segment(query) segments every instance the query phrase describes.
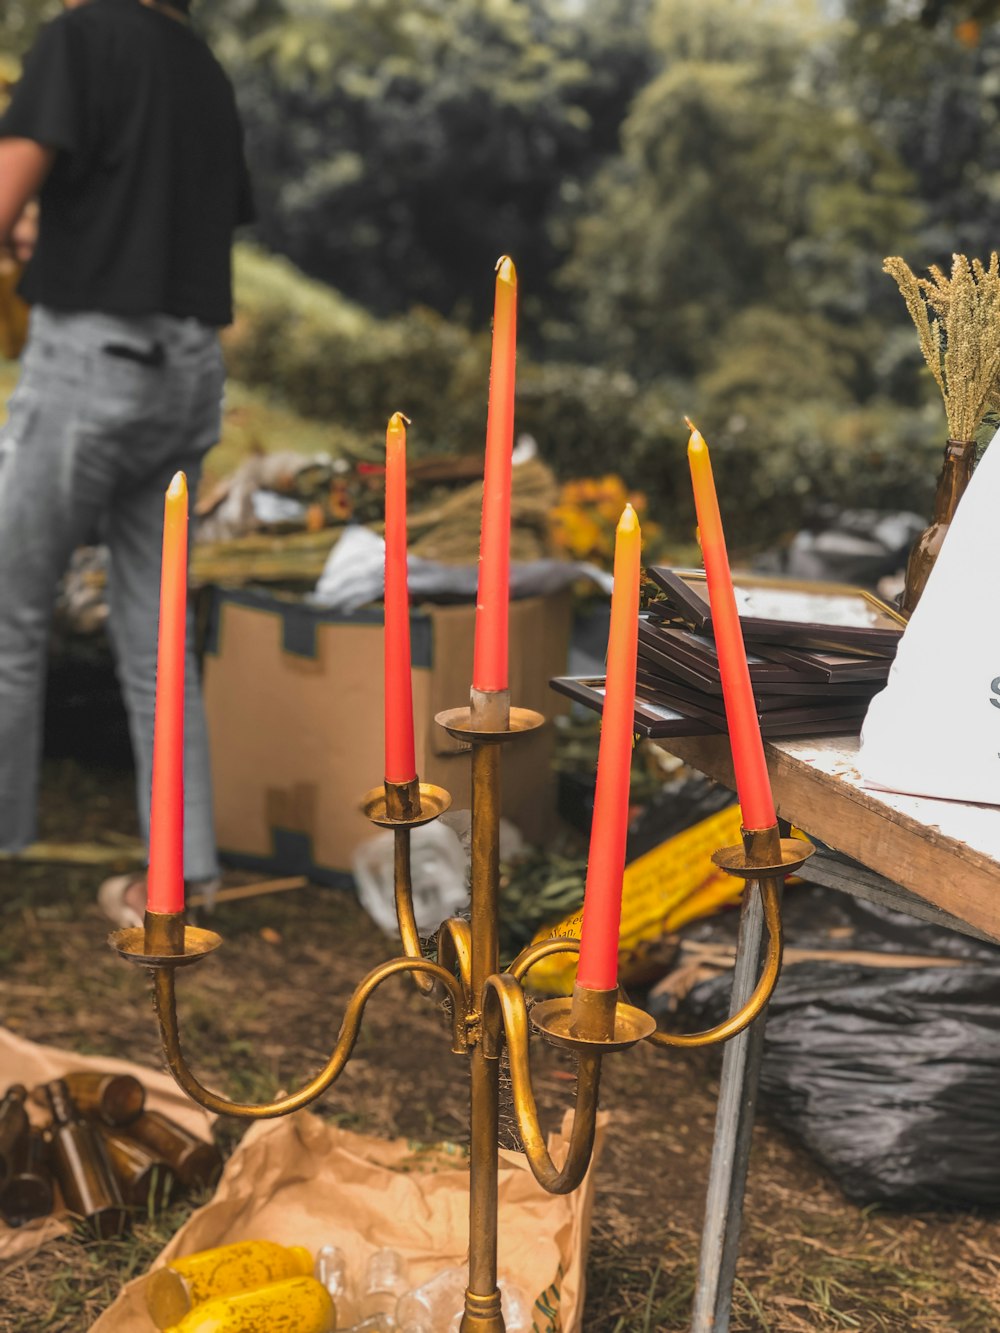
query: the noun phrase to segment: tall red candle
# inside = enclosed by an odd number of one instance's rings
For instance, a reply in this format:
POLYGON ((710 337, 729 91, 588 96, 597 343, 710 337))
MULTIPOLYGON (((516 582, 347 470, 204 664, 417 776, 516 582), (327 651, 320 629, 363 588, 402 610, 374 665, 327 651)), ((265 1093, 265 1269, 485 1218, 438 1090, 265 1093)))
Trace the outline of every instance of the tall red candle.
POLYGON ((386 435, 385 530, 385 681, 384 685, 385 735, 385 780, 402 785, 416 778, 412 690, 410 626, 407 568, 406 418, 397 412, 389 420, 386 435))
POLYGON ((184 749, 184 704, 188 534, 188 494, 185 473, 176 473, 165 495, 160 598, 150 825, 147 909, 157 913, 176 913, 184 910, 184 872, 183 863, 184 817, 183 755, 184 749))
POLYGON ((750 831, 774 826, 776 817, 731 574, 709 451, 701 433, 688 421, 691 430, 688 452, 701 543, 710 600, 713 632, 718 653, 724 702, 743 826, 750 831))
POLYGON ((517 275, 513 261, 504 255, 497 263, 484 481, 481 542, 474 651, 473 688, 484 692, 508 689, 509 562, 516 343, 517 275))
POLYGON ((622 891, 628 821, 631 761, 633 748, 641 542, 640 525, 631 504, 626 506, 617 528, 605 692, 586 887, 585 892, 577 984, 585 989, 610 990, 616 987, 622 891))

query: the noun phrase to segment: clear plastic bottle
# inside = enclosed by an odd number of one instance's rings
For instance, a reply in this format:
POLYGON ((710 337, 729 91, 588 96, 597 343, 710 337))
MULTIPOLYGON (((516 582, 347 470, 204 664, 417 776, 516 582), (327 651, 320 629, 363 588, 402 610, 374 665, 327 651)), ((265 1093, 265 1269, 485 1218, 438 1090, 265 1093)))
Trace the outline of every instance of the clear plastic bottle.
POLYGON ((408 1291, 408 1284, 405 1261, 398 1251, 390 1248, 381 1248, 370 1255, 366 1265, 361 1294, 361 1315, 366 1318, 375 1315, 391 1315, 394 1319, 398 1299, 408 1291))
POLYGON ((347 1329, 361 1317, 357 1302, 349 1279, 347 1257, 343 1250, 331 1243, 322 1247, 317 1253, 314 1268, 314 1274, 331 1296, 336 1307, 338 1328, 347 1329))
POLYGON ((498 1279, 498 1287, 501 1293, 502 1310, 506 1333, 530 1333, 533 1322, 532 1310, 533 1306, 522 1289, 505 1276, 498 1279))
POLYGON ((392 1315, 383 1313, 369 1316, 358 1323, 345 1330, 344 1333, 397 1333, 397 1324, 392 1315))
POLYGON ((430 1333, 448 1328, 455 1316, 463 1311, 468 1272, 463 1268, 452 1267, 440 1271, 422 1285, 407 1292, 399 1300, 396 1307, 396 1322, 404 1328, 409 1324, 425 1329, 430 1333))

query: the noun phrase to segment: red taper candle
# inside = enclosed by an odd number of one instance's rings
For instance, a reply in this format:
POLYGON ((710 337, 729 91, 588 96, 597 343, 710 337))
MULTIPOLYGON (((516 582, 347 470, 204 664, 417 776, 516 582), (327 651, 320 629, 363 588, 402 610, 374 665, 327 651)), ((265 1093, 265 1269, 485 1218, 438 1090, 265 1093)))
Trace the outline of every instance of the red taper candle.
POLYGON ((385 780, 398 784, 409 783, 416 777, 412 690, 410 622, 407 569, 407 515, 406 432, 407 418, 397 411, 388 421, 386 436, 385 522, 385 631, 384 635, 385 655, 384 698, 385 724, 385 780))
POLYGON ((158 913, 176 913, 184 910, 184 786, 183 782, 185 658, 188 542, 188 494, 185 473, 177 472, 173 478, 165 496, 160 595, 147 900, 147 910, 158 913))
POLYGON ((688 452, 702 550, 711 607, 712 628, 718 654, 724 702, 743 826, 749 830, 767 829, 777 822, 733 585, 709 451, 699 431, 688 421, 691 430, 688 452))
POLYGON ((634 509, 627 505, 617 526, 605 692, 590 846, 583 912, 577 984, 585 989, 610 990, 616 987, 622 892, 630 795, 630 774, 633 744, 640 573, 641 531, 634 509))
POLYGON ((480 559, 474 649, 473 689, 485 692, 508 689, 508 659, 510 532, 516 343, 517 279, 514 263, 505 255, 497 262, 485 464, 480 559))

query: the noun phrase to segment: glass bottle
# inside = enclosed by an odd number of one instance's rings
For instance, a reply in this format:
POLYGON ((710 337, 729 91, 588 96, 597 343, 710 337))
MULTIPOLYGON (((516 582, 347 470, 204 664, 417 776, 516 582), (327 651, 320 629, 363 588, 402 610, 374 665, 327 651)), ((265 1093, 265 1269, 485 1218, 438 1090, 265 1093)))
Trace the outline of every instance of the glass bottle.
POLYGON ((221 1154, 215 1144, 199 1137, 161 1113, 149 1109, 128 1125, 128 1134, 170 1165, 185 1188, 200 1188, 214 1183, 222 1168, 221 1154))
POLYGON ((439 1272, 420 1286, 403 1294, 397 1303, 396 1312, 397 1323, 404 1327, 411 1323, 431 1330, 448 1328, 455 1317, 463 1312, 468 1273, 464 1268, 450 1267, 439 1272))
POLYGON ((902 610, 908 616, 916 607, 944 541, 959 503, 975 468, 976 446, 974 441, 958 441, 948 439, 943 466, 937 484, 932 522, 917 540, 910 552, 906 570, 902 610))
POLYGON ((170 1333, 274 1333, 279 1327, 282 1333, 333 1333, 337 1326, 333 1301, 321 1283, 312 1277, 300 1275, 250 1290, 213 1298, 196 1306, 171 1328, 170 1333))
POLYGON ((11 1172, 0 1191, 0 1214, 9 1226, 18 1226, 34 1218, 46 1216, 52 1212, 54 1203, 52 1174, 49 1166, 47 1145, 41 1133, 30 1126, 13 1158, 11 1172))
POLYGON ((343 1250, 332 1244, 324 1245, 317 1253, 314 1268, 314 1276, 321 1282, 333 1299, 337 1312, 338 1328, 345 1328, 354 1323, 359 1317, 356 1301, 349 1283, 347 1257, 343 1250))
POLYGON ((243 1292, 282 1280, 313 1274, 313 1258, 305 1247, 289 1247, 267 1240, 248 1240, 214 1248, 171 1260, 167 1265, 154 1271, 146 1283, 145 1294, 148 1310, 157 1329, 165 1329, 182 1321, 189 1311, 203 1302, 243 1292))
POLYGON ((507 1277, 499 1277, 498 1288, 501 1294, 502 1310, 506 1333, 530 1333, 533 1323, 533 1305, 520 1287, 515 1284, 507 1277))
POLYGON ((100 1130, 125 1201, 131 1207, 143 1209, 150 1214, 158 1213, 169 1204, 179 1184, 176 1174, 171 1166, 145 1146, 124 1133, 103 1126, 100 1130))
POLYGON ((64 1081, 79 1114, 87 1119, 96 1119, 111 1127, 125 1125, 136 1119, 142 1112, 145 1100, 145 1091, 140 1081, 131 1075, 89 1070, 72 1071, 64 1076, 64 1081))
POLYGON ((21 1152, 23 1141, 28 1135, 29 1123, 25 1105, 28 1090, 21 1084, 14 1084, 8 1089, 0 1103, 0 1186, 13 1174, 13 1163, 21 1152))
POLYGON ((399 1298, 408 1291, 405 1261, 398 1251, 390 1248, 382 1248, 373 1252, 368 1258, 361 1290, 361 1312, 364 1317, 382 1314, 394 1316, 399 1298))
POLYGON ((102 1139, 96 1127, 80 1120, 64 1079, 57 1079, 44 1086, 52 1117, 50 1137, 53 1170, 67 1208, 84 1219, 97 1236, 105 1238, 121 1234, 128 1228, 129 1215, 102 1139))

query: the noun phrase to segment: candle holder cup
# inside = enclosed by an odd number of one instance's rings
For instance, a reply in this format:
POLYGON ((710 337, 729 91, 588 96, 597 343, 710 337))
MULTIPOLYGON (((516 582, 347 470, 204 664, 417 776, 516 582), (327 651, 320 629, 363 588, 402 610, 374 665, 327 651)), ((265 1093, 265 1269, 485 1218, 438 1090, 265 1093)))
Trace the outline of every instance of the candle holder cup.
POLYGON ((658 1032, 654 1018, 630 1004, 622 992, 576 988, 573 994, 528 1006, 522 981, 533 965, 554 954, 579 952, 578 939, 554 938, 527 946, 504 971, 499 968, 498 929, 501 748, 526 739, 545 723, 541 713, 510 706, 507 691, 495 691, 437 716, 437 722, 471 749, 472 778, 471 919, 451 918, 438 928, 435 957, 427 957, 414 919, 410 859, 410 830, 438 817, 451 804, 448 792, 427 783, 385 783, 366 794, 361 809, 376 826, 393 830, 395 839, 395 900, 403 954, 377 966, 360 982, 349 999, 335 1045, 325 1067, 297 1091, 264 1104, 238 1104, 202 1086, 181 1051, 174 981, 178 968, 199 962, 222 943, 216 933, 185 925, 180 913, 147 913, 143 927, 116 931, 109 942, 126 959, 151 969, 161 1042, 173 1078, 200 1105, 214 1113, 252 1119, 276 1118, 309 1105, 332 1085, 351 1057, 369 997, 388 977, 409 974, 423 993, 444 999, 450 1012, 451 1049, 470 1065, 470 1258, 462 1333, 505 1333, 497 1277, 499 1070, 504 1049, 509 1059, 515 1119, 530 1169, 547 1192, 568 1194, 583 1181, 592 1158, 603 1058, 645 1040, 661 1046, 698 1046, 729 1040, 764 1010, 781 968, 780 886, 784 876, 799 868, 814 849, 804 841, 779 839, 777 827, 745 833, 743 846, 719 850, 714 858, 722 870, 748 880, 746 899, 760 891, 770 939, 763 971, 751 1001, 725 1023, 699 1035, 658 1032), (530 1060, 530 1030, 577 1055, 578 1077, 570 1142, 565 1160, 558 1168, 548 1152, 535 1101, 530 1060))

